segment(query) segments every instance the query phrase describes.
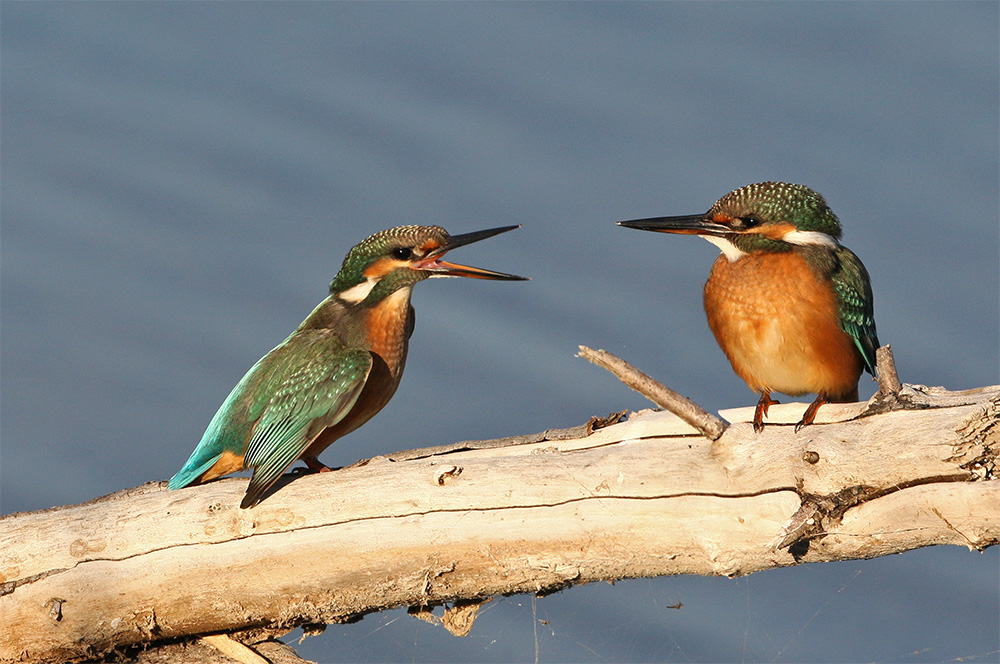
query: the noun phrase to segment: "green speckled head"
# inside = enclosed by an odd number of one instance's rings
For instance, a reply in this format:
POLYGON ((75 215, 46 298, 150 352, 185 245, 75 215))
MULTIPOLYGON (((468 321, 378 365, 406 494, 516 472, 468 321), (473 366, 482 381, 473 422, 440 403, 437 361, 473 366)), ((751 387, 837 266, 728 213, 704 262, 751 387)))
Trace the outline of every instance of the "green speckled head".
POLYGON ((820 194, 803 185, 770 181, 746 185, 727 194, 718 200, 707 213, 710 218, 719 213, 741 219, 756 217, 762 225, 782 223, 792 224, 798 231, 811 231, 824 233, 836 239, 840 239, 842 232, 840 222, 820 194))
POLYGON ((506 226, 453 236, 439 226, 401 226, 376 233, 354 247, 347 255, 341 269, 330 285, 330 293, 346 304, 369 306, 376 304, 399 289, 407 288, 424 279, 438 277, 464 277, 499 280, 523 280, 523 277, 446 262, 440 258, 450 250, 514 229, 519 226, 506 226))
POLYGON ((717 246, 733 261, 743 254, 755 252, 785 252, 801 246, 834 250, 840 247, 838 241, 842 233, 839 221, 820 194, 802 185, 770 181, 746 185, 721 197, 705 214, 645 218, 619 222, 620 226, 649 231, 701 235, 717 246))
POLYGON ((450 236, 442 227, 407 225, 384 230, 370 236, 349 251, 340 270, 330 285, 330 293, 343 293, 368 281, 375 275, 377 279, 378 300, 399 288, 416 283, 431 276, 428 272, 410 269, 401 264, 413 258, 415 251, 424 254, 434 248, 446 245, 450 236), (375 264, 385 260, 385 268, 391 267, 393 262, 399 262, 399 267, 374 275, 375 264))

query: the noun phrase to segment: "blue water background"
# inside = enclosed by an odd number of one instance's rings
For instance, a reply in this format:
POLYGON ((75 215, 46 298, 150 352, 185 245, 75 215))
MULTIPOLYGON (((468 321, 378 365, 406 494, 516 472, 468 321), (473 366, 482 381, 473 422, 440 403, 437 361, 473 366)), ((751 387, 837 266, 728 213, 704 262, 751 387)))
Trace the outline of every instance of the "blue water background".
MULTIPOLYGON (((704 322, 700 290, 717 250, 698 239, 639 233, 614 227, 616 219, 703 212, 717 197, 745 183, 775 178, 808 184, 823 193, 845 226, 844 242, 861 256, 873 277, 879 337, 893 347, 903 381, 961 389, 997 383, 1000 360, 998 3, 994 2, 850 3, 3 3, 0 7, 0 222, 2 330, 0 508, 4 513, 74 503, 174 474, 231 387, 254 361, 284 337, 321 298, 349 247, 376 230, 405 223, 441 224, 454 234, 517 222, 524 228, 455 253, 456 260, 533 277, 528 283, 439 280, 416 288, 417 326, 402 387, 379 417, 323 454, 335 466, 390 450, 578 425, 594 415, 649 406, 606 373, 573 356, 579 343, 617 353, 710 409, 752 404, 756 398, 731 371, 704 322)), ((998 661, 998 548, 982 554, 941 546, 878 560, 804 566, 731 579, 678 577, 585 586, 541 599, 506 597, 487 605, 471 636, 461 640, 396 610, 336 627, 298 647, 316 661, 535 661, 585 661, 998 661)))

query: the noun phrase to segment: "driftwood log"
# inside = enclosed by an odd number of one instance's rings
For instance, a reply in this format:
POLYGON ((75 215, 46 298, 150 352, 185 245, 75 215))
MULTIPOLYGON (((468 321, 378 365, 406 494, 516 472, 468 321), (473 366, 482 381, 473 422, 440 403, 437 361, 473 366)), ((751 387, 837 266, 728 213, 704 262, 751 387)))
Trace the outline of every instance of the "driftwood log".
MULTIPOLYGON (((684 415, 650 411, 592 421, 581 428, 497 441, 464 443, 379 457, 339 471, 288 478, 255 509, 238 509, 247 479, 232 478, 170 493, 160 481, 81 504, 0 517, 0 662, 80 661, 123 649, 215 634, 207 643, 222 649, 243 647, 225 634, 253 643, 303 625, 309 631, 385 609, 408 605, 416 616, 441 622, 456 634, 468 633, 480 604, 499 594, 549 592, 577 583, 672 574, 737 575, 805 562, 868 558, 930 545, 952 544, 980 550, 1000 542, 1000 386, 959 392, 897 384, 894 371, 869 404, 830 404, 820 409, 816 425, 792 431, 806 404, 773 406, 764 433, 755 435, 750 424, 753 407, 721 412, 727 422, 658 393, 650 397, 684 415), (443 603, 447 607, 443 620, 429 611, 443 603)), ((650 394, 642 376, 613 356, 581 347, 581 354, 613 371, 631 386, 650 394)))

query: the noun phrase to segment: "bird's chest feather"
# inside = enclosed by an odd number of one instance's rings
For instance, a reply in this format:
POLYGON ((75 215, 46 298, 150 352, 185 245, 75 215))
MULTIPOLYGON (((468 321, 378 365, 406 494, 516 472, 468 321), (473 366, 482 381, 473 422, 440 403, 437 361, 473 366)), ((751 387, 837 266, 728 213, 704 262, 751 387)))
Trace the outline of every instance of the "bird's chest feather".
POLYGON ((409 338, 412 333, 414 321, 413 309, 410 305, 410 288, 405 288, 396 291, 388 296, 377 305, 365 312, 363 323, 367 340, 368 349, 380 357, 397 382, 405 364, 409 338))
POLYGON ((859 357, 850 338, 839 328, 836 296, 829 283, 820 278, 798 253, 749 254, 733 262, 721 255, 714 265, 703 295, 709 325, 737 373, 755 390, 771 389, 794 395, 809 392, 838 392, 857 384, 859 357))

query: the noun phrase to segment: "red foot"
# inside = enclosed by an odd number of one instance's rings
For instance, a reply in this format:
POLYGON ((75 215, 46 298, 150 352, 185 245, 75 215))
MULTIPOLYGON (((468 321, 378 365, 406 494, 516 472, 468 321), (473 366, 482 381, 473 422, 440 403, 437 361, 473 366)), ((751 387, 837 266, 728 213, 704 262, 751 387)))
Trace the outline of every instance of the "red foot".
POLYGON ((309 456, 311 457, 303 457, 302 460, 309 469, 318 472, 330 472, 334 469, 332 469, 321 462, 315 457, 309 456))
POLYGON ((809 405, 802 418, 795 426, 795 432, 797 433, 803 428, 813 423, 819 407, 827 403, 828 403, 824 394, 819 394, 815 400, 809 405))
POLYGON ((763 418, 767 415, 770 404, 771 405, 780 403, 770 398, 770 392, 765 390, 762 393, 755 410, 753 422, 753 428, 756 433, 761 433, 764 428, 763 418))

